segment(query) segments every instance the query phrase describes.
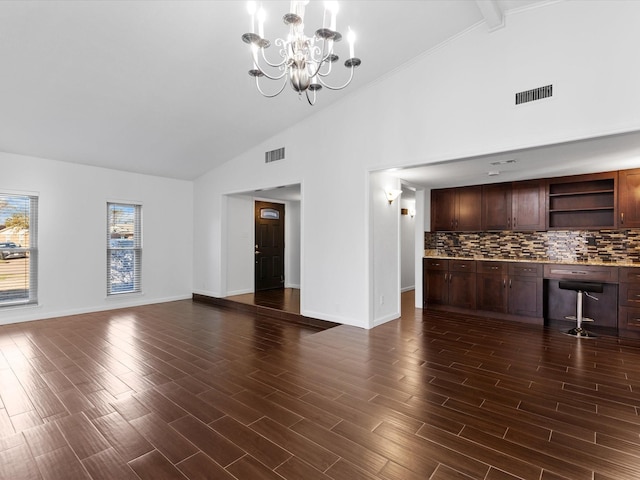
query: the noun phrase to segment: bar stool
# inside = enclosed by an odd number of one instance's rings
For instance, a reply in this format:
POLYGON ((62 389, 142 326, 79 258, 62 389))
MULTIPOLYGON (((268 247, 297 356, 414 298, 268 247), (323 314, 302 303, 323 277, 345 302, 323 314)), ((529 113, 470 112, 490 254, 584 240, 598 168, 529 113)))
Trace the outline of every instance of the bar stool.
POLYGON ((565 333, 578 337, 595 337, 595 335, 582 328, 582 322, 593 322, 594 320, 590 318, 583 317, 583 294, 592 299, 599 300, 588 292, 603 293, 603 285, 598 283, 593 283, 573 281, 559 281, 559 289, 572 290, 577 291, 576 316, 568 316, 565 318, 572 320, 576 320, 576 327, 565 333))

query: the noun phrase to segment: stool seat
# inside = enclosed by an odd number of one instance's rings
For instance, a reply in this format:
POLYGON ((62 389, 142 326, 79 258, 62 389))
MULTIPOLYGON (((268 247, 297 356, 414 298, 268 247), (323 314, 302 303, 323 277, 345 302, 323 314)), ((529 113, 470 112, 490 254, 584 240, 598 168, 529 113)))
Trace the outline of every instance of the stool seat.
POLYGON ((586 282, 572 281, 559 281, 559 288, 567 290, 583 291, 598 293, 603 293, 603 284, 599 283, 586 282))
POLYGON ((594 337, 594 335, 582 328, 582 321, 593 322, 593 319, 583 317, 583 293, 593 299, 598 300, 596 297, 590 295, 584 292, 603 293, 603 284, 598 283, 575 281, 560 281, 558 285, 560 289, 577 291, 576 316, 566 317, 567 319, 576 320, 576 327, 565 333, 578 337, 585 337, 587 338, 594 337))

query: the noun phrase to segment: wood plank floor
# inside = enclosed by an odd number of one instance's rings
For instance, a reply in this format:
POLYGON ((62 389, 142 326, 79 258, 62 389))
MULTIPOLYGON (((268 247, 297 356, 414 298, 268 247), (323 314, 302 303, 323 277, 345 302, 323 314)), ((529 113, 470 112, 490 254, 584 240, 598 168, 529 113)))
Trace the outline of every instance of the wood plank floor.
POLYGON ((191 302, 183 301, 0 327, 0 479, 249 479, 400 480, 439 479, 623 480, 640 478, 640 343, 613 338, 577 339, 552 330, 445 313, 425 313, 412 307, 412 295, 404 294, 402 318, 368 331, 345 325, 322 331, 191 302))
POLYGON ((286 312, 300 314, 300 289, 284 288, 282 289, 277 289, 261 291, 245 294, 224 297, 229 300, 241 303, 277 309, 286 312))

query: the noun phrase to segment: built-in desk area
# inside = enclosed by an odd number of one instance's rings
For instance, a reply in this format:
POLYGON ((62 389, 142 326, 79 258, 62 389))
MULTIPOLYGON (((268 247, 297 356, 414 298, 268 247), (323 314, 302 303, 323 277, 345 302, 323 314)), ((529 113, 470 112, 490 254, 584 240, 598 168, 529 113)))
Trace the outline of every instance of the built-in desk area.
POLYGON ((576 292, 559 288, 559 283, 567 280, 602 284, 602 292, 594 294, 598 301, 586 297, 584 303, 584 315, 595 320, 588 328, 596 333, 623 336, 640 336, 640 266, 591 264, 585 263, 561 263, 545 261, 518 261, 511 259, 479 259, 433 256, 424 257, 423 295, 424 308, 442 309, 470 313, 512 321, 517 321, 568 329, 575 323, 565 318, 576 314, 576 292))

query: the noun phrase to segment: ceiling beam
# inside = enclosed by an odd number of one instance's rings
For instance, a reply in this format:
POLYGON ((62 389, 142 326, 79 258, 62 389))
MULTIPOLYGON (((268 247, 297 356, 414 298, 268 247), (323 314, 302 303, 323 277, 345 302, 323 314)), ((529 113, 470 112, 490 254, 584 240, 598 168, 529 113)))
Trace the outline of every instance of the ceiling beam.
POLYGON ((476 3, 488 26, 490 32, 501 28, 505 26, 505 20, 503 12, 498 4, 497 0, 476 0, 476 3))

